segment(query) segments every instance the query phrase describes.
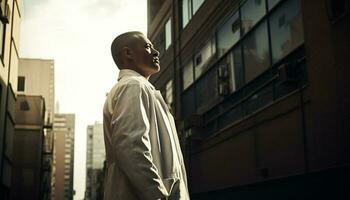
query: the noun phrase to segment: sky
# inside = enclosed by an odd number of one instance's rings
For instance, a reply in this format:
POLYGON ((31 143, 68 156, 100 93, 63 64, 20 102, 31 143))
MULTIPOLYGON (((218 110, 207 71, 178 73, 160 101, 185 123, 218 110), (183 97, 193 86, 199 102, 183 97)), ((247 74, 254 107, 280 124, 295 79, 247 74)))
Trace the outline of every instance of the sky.
POLYGON ((116 83, 118 72, 110 54, 110 44, 117 35, 127 31, 136 30, 146 33, 147 29, 147 0, 23 0, 20 42, 20 58, 29 58, 53 59, 55 63, 55 97, 60 113, 76 113, 75 133, 74 189, 77 191, 74 199, 83 199, 85 190, 86 129, 87 125, 93 124, 97 121, 102 122, 102 110, 106 94, 112 87, 116 83))

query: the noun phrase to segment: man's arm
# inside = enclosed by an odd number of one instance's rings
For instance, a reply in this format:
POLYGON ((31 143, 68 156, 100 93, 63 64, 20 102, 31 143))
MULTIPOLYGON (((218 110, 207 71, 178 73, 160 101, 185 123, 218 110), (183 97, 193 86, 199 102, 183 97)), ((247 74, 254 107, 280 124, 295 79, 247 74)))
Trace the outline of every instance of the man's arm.
POLYGON ((148 97, 141 85, 134 84, 132 85, 127 85, 121 89, 120 94, 114 100, 115 102, 111 124, 113 129, 112 140, 115 152, 115 156, 119 167, 123 170, 133 185, 139 191, 139 196, 146 200, 162 199, 169 195, 159 175, 156 167, 153 162, 151 151, 151 147, 149 135, 150 126, 148 109, 149 107, 149 102, 148 97))

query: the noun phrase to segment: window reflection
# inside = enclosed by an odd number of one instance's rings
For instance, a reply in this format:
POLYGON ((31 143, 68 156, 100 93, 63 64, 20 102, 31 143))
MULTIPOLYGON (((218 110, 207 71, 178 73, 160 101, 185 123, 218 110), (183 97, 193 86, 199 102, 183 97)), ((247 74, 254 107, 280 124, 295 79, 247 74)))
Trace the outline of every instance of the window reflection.
POLYGON ((273 62, 274 63, 289 54, 289 53, 304 42, 303 34, 302 19, 300 8, 300 4, 299 0, 291 0, 280 6, 276 12, 272 14, 270 19, 272 52, 273 62))
POLYGON ((206 71, 208 64, 211 60, 213 57, 215 53, 215 40, 213 39, 209 41, 205 44, 205 45, 201 50, 200 52, 196 54, 194 59, 195 67, 195 78, 197 79, 202 73, 206 71))
POLYGON ((268 0, 268 6, 269 10, 270 10, 282 0, 268 0))
POLYGON ((220 56, 227 52, 240 38, 240 27, 239 12, 237 11, 220 29, 217 34, 218 42, 217 47, 218 45, 218 52, 219 56, 220 56))
POLYGON ((186 64, 183 68, 183 90, 187 89, 193 82, 193 66, 192 59, 190 62, 186 64))
POLYGON ((182 28, 184 28, 188 23, 192 17, 197 11, 204 2, 206 0, 182 0, 182 28))
POLYGON ((224 65, 228 67, 230 83, 230 92, 232 92, 243 85, 243 64, 242 59, 241 46, 238 46, 230 53, 220 62, 220 66, 224 65))
POLYGON ((182 116, 183 118, 187 118, 193 114, 193 112, 194 114, 196 109, 195 98, 195 90, 193 86, 192 88, 190 88, 182 94, 182 105, 181 103, 182 116))
POLYGON ((203 4, 204 0, 192 0, 193 8, 193 13, 196 13, 200 6, 203 4))
POLYGON ((245 83, 255 78, 268 68, 271 65, 269 60, 270 56, 268 42, 267 27, 266 22, 263 22, 254 32, 250 33, 247 37, 243 42, 244 63, 245 65, 245 83))
POLYGON ((158 34, 156 38, 154 39, 153 44, 158 51, 159 51, 161 57, 165 51, 165 43, 164 38, 165 40, 165 33, 163 28, 162 31, 158 34))
POLYGON ((168 49, 172 42, 171 24, 171 19, 169 19, 166 24, 165 27, 165 49, 168 49))
POLYGON ((266 13, 266 9, 265 0, 247 0, 241 8, 242 26, 242 30, 243 34, 247 33, 266 13))
POLYGON ((219 95, 218 94, 218 86, 217 71, 215 70, 210 70, 209 72, 205 74, 205 76, 201 79, 199 81, 196 85, 196 101, 199 111, 207 109, 207 107, 217 100, 218 100, 219 95))
POLYGON ((245 104, 246 114, 249 114, 267 105, 272 102, 273 98, 273 92, 272 85, 270 84, 263 89, 258 92, 250 97, 246 102, 245 104))
POLYGON ((190 0, 182 0, 182 27, 184 28, 187 24, 189 21, 191 17, 190 6, 190 0))
POLYGON ((171 107, 173 103, 174 100, 173 95, 173 80, 170 80, 166 85, 166 93, 165 97, 167 104, 171 107))
MULTIPOLYGON (((271 78, 271 74, 276 72, 265 73, 271 66, 282 59, 285 61, 295 55, 288 55, 296 50, 304 41, 303 34, 302 19, 300 8, 300 0, 288 0, 284 1, 278 0, 247 0, 217 31, 217 46, 214 39, 207 42, 204 47, 196 51, 192 60, 183 67, 183 86, 182 101, 183 115, 189 116, 195 112, 200 113, 204 113, 214 105, 221 99, 234 97, 240 100, 247 94, 255 91, 256 93, 251 96, 229 112, 225 113, 222 118, 215 122, 215 126, 221 127, 233 120, 239 120, 243 115, 252 113, 273 101, 274 97, 281 97, 295 90, 295 86, 285 86, 278 82, 266 86, 261 90, 257 92, 255 90, 264 84, 271 78), (218 54, 222 57, 218 63, 214 66, 210 66, 212 60, 216 54, 216 46, 218 49, 218 54), (226 92, 228 83, 230 83, 229 94, 235 91, 234 95, 226 96, 221 94, 222 89, 221 84, 225 86, 226 92), (267 1, 270 14, 264 19, 266 12, 266 3, 267 1), (242 90, 236 90, 249 82, 242 90), (266 19, 270 21, 269 32, 266 19), (190 87, 196 79, 197 80, 194 86, 190 87), (246 34, 241 40, 242 34, 246 34), (227 70, 220 71, 221 68, 227 70), (270 10, 275 7, 272 12, 270 10)), ((190 5, 195 6, 191 2, 187 1, 183 1, 190 5)), ((219 108, 223 110, 222 103, 219 108)))
POLYGON ((232 71, 234 74, 235 81, 233 82, 234 86, 234 90, 235 89, 242 87, 244 83, 244 68, 242 58, 242 53, 241 46, 237 46, 233 51, 231 55, 233 60, 232 62, 233 64, 233 69, 232 71))

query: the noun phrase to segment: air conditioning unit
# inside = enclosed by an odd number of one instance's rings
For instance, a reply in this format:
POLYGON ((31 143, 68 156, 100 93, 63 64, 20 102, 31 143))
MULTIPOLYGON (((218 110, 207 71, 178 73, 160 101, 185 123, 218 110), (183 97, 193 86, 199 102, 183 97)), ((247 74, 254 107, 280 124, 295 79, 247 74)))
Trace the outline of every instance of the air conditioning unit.
POLYGON ((1 6, 0 13, 0 19, 2 23, 7 23, 5 24, 9 23, 10 15, 11 15, 10 12, 10 8, 8 2, 7 4, 5 0, 2 0, 0 6, 1 4, 0 8, 1 6))
POLYGON ((185 129, 184 135, 185 133, 185 138, 189 138, 188 137, 192 136, 192 129, 187 129, 186 131, 185 129))
POLYGON ((218 68, 218 78, 222 80, 226 79, 227 77, 228 79, 229 74, 227 65, 220 65, 218 68))
POLYGON ((229 84, 227 82, 223 82, 219 84, 219 94, 223 96, 228 95, 230 92, 229 84))
POLYGON ((282 83, 293 83, 297 81, 297 77, 296 68, 295 64, 287 63, 285 63, 280 66, 279 66, 278 70, 278 74, 279 78, 280 79, 282 83))

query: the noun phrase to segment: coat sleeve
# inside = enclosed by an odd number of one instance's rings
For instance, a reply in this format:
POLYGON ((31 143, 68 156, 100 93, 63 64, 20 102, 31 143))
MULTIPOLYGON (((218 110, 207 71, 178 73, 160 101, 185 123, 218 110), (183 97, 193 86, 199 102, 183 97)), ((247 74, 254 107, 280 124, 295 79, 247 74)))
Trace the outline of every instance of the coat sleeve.
POLYGON ((150 128, 149 115, 149 99, 145 90, 137 84, 123 86, 117 97, 115 97, 111 124, 113 129, 112 138, 116 160, 121 169, 127 176, 141 198, 147 200, 153 200, 162 198, 169 195, 163 183, 156 167, 153 162, 151 151, 151 147, 149 135, 150 128))

